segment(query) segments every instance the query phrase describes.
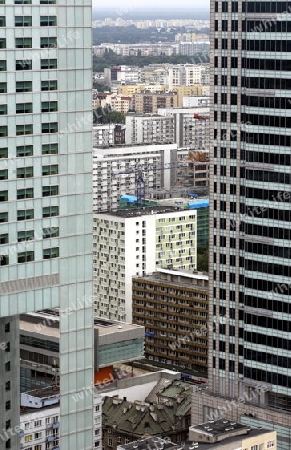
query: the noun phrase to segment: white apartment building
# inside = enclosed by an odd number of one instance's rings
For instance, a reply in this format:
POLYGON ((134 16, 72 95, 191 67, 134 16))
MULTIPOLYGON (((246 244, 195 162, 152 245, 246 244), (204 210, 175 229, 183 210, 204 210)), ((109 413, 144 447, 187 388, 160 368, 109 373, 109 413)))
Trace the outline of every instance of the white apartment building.
MULTIPOLYGON (((107 68, 104 71, 105 78, 109 86, 111 83, 118 84, 137 84, 143 81, 142 69, 136 66, 128 66, 122 65, 117 67, 107 68)), ((128 46, 120 44, 108 44, 110 48, 118 54, 118 53, 115 48, 119 46, 127 48, 128 46)), ((122 52, 119 54, 123 54, 122 52)))
POLYGON ((205 106, 209 107, 210 105, 210 97, 208 96, 201 96, 203 97, 195 96, 184 96, 183 99, 183 108, 200 107, 205 107, 205 106))
MULTIPOLYGON (((205 84, 205 71, 209 71, 209 65, 187 64, 183 64, 175 66, 170 66, 168 70, 169 70, 169 89, 172 90, 176 86, 190 86, 194 84, 205 84)), ((193 43, 188 43, 191 45, 193 43)))
POLYGON ((102 125, 97 125, 93 126, 92 133, 92 141, 93 147, 114 145, 114 134, 115 124, 100 124, 102 125))
POLYGON ((183 108, 162 108, 158 109, 158 114, 167 117, 173 117, 176 137, 176 142, 179 148, 187 148, 200 151, 209 151, 210 145, 210 129, 209 110, 209 106, 197 106, 199 107, 183 108))
MULTIPOLYGON (((20 449, 27 450, 60 450, 60 424, 61 420, 60 411, 60 394, 46 395, 44 390, 43 394, 32 392, 28 394, 21 394, 20 436, 20 449)), ((102 446, 102 397, 96 393, 94 395, 94 407, 93 412, 94 422, 92 434, 93 434, 93 449, 97 448, 101 450, 102 446)), ((80 393, 75 399, 81 401, 80 393)), ((86 391, 81 392, 85 398, 86 391)))
POLYGON ((131 323, 132 319, 132 276, 139 276, 151 273, 160 268, 178 268, 192 271, 196 269, 196 250, 197 234, 196 211, 184 209, 174 206, 157 206, 132 210, 121 210, 109 213, 99 213, 94 216, 93 235, 94 239, 93 256, 93 275, 95 312, 99 317, 114 319, 131 323))
POLYGON ((126 116, 126 125, 125 140, 126 144, 134 145, 135 144, 171 144, 175 142, 175 129, 173 119, 170 117, 162 116, 155 114, 140 115, 136 114, 131 114, 126 116))
POLYGON ((93 148, 93 209, 95 212, 112 210, 116 210, 118 206, 120 197, 125 194, 136 195, 136 179, 139 167, 141 168, 145 184, 145 189, 148 196, 160 189, 170 189, 174 175, 171 169, 164 170, 164 166, 176 161, 177 144, 170 144, 166 145, 144 145, 122 146, 106 148, 93 148))

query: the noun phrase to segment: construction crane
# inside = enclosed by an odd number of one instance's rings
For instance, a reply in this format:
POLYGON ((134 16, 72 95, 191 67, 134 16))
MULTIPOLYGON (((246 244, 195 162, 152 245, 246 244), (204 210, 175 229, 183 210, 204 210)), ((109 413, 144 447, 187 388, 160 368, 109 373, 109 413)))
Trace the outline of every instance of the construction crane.
MULTIPOLYGON (((175 168, 180 168, 185 167, 189 169, 189 162, 179 162, 177 163, 169 163, 159 166, 153 164, 149 164, 145 166, 142 165, 119 172, 112 171, 112 177, 123 175, 129 175, 135 173, 136 175, 136 190, 137 204, 141 207, 145 205, 145 181, 143 175, 144 172, 153 171, 161 171, 170 169, 175 168)), ((194 162, 194 164, 199 164, 199 162, 194 162)))

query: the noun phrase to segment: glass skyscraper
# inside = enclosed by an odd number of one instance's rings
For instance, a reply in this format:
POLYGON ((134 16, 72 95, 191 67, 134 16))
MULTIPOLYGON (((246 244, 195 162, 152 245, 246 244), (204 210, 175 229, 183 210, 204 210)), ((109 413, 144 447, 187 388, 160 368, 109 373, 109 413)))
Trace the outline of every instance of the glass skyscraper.
MULTIPOLYGON (((70 3, 64 0, 0 0, 0 231, 0 336, 5 344, 0 352, 1 381, 0 396, 0 430, 13 430, 19 423, 19 381, 17 316, 22 313, 60 306, 61 313, 60 366, 61 414, 61 449, 93 449, 93 398, 89 395, 76 403, 71 396, 91 385, 93 378, 92 240, 91 79, 91 0, 76 0, 70 3)), ((18 435, 6 432, 5 448, 17 448, 18 435)))
POLYGON ((253 425, 276 429, 278 433, 278 449, 291 449, 291 202, 291 52, 291 2, 270 0, 238 1, 211 0, 212 127, 211 181, 210 236, 210 324, 209 335, 209 400, 204 397, 204 417, 213 408, 221 409, 226 416, 253 425), (227 408, 223 400, 240 400, 241 405, 227 408))

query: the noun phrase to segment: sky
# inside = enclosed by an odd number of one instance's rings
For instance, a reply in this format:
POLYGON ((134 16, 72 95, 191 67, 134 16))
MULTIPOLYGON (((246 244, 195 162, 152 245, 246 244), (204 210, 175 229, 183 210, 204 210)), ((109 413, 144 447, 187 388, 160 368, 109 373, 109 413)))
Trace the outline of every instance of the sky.
POLYGON ((136 8, 163 8, 167 9, 178 8, 178 9, 185 8, 192 8, 194 9, 203 7, 206 9, 208 6, 209 1, 201 0, 106 0, 105 2, 98 0, 93 1, 95 7, 100 8, 115 8, 119 9, 128 8, 129 10, 133 10, 136 8))

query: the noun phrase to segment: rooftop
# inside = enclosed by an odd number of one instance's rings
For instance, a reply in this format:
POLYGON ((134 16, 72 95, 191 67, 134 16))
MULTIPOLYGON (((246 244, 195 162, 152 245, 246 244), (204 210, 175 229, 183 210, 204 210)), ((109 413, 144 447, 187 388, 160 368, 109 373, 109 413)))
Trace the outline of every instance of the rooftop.
MULTIPOLYGON (((20 332, 23 331, 35 333, 41 333, 41 335, 59 338, 59 319, 60 311, 57 307, 56 309, 48 309, 43 311, 25 314, 20 315, 20 332)), ((110 334, 116 334, 120 332, 128 332, 132 330, 142 329, 145 328, 139 325, 107 320, 102 318, 94 317, 94 328, 99 330, 98 331, 99 336, 104 336, 110 334)), ((72 309, 73 311, 73 304, 72 309)))
POLYGON ((98 216, 107 215, 126 218, 136 217, 148 215, 158 214, 162 214, 174 212, 180 211, 178 212, 185 211, 185 210, 177 206, 151 206, 150 208, 142 207, 138 207, 135 209, 128 210, 106 211, 98 212, 98 216))
POLYGON ((215 436, 219 436, 234 430, 246 430, 246 426, 231 420, 223 419, 217 419, 219 420, 205 422, 205 423, 194 426, 191 426, 191 430, 196 431, 200 433, 205 433, 209 435, 215 436))
POLYGON ((248 438, 246 439, 255 438, 261 436, 265 434, 273 432, 273 430, 261 429, 248 429, 247 434, 240 436, 231 437, 215 443, 204 443, 193 441, 185 441, 177 443, 172 442, 166 438, 165 439, 157 437, 151 437, 143 439, 123 445, 117 446, 117 450, 187 450, 223 450, 227 447, 228 448, 236 448, 240 444, 243 439, 248 438))

